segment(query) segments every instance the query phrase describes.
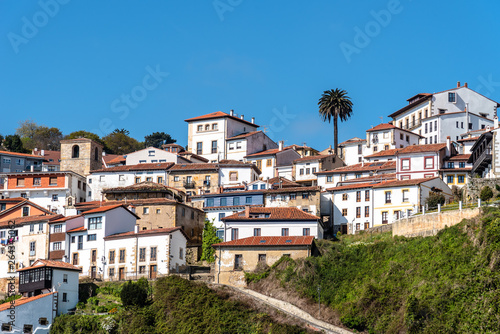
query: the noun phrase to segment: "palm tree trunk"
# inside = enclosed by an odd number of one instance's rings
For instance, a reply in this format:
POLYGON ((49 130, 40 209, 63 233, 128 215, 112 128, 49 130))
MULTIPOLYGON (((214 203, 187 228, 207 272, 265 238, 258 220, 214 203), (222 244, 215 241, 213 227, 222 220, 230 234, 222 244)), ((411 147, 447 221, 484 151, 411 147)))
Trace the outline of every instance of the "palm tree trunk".
POLYGON ((334 154, 338 155, 338 117, 336 116, 335 115, 333 119, 334 121, 334 154))

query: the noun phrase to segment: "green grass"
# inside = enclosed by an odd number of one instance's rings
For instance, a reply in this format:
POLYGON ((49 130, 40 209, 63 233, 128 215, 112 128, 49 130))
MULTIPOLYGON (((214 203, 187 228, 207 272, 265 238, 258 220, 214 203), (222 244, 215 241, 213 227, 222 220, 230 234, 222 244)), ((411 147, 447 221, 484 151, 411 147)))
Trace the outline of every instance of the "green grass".
POLYGON ((321 300, 341 314, 341 320, 346 326, 360 331, 365 330, 371 333, 500 333, 500 211, 495 208, 485 208, 485 213, 479 222, 465 221, 453 227, 442 230, 436 236, 424 238, 391 237, 390 233, 374 235, 364 234, 341 237, 339 242, 320 242, 323 256, 294 261, 290 259, 280 265, 273 268, 262 279, 274 279, 287 288, 295 290, 305 297, 317 300, 317 287, 321 286, 321 300))

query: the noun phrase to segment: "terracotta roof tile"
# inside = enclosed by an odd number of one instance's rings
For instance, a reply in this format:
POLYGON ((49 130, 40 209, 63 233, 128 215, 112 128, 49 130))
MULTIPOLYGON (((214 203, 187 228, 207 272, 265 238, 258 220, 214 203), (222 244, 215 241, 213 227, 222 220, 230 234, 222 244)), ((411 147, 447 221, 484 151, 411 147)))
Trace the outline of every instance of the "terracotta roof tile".
POLYGON ((339 185, 339 183, 342 185, 349 183, 363 183, 369 181, 380 181, 387 180, 396 179, 396 173, 385 173, 381 174, 377 174, 370 176, 363 177, 350 179, 338 182, 339 185))
MULTIPOLYGON (((268 150, 255 153, 245 156, 245 158, 249 158, 261 156, 274 155, 280 152, 279 147, 275 149, 270 149, 268 150)), ((293 148, 289 146, 288 147, 284 147, 282 151, 281 152, 283 152, 287 150, 293 150, 293 148)))
POLYGON ((79 227, 78 227, 67 231, 67 233, 77 232, 86 231, 87 229, 83 226, 79 227))
POLYGON ((207 163, 209 162, 209 159, 207 159, 203 157, 198 155, 191 152, 181 152, 177 154, 182 157, 183 156, 188 155, 198 160, 203 161, 207 163))
MULTIPOLYGON (((23 297, 15 300, 14 306, 17 307, 30 302, 47 297, 51 296, 57 292, 49 292, 51 293, 41 294, 36 296, 30 297, 23 297)), ((0 312, 7 310, 11 305, 11 302, 7 302, 0 305, 0 312)))
POLYGON ((191 163, 189 164, 177 164, 173 166, 170 170, 172 172, 182 171, 203 170, 211 170, 215 171, 219 169, 219 165, 215 163, 191 163))
POLYGON ((148 236, 158 234, 169 234, 178 230, 182 232, 186 238, 186 239, 190 240, 180 226, 177 227, 167 228, 162 228, 147 230, 141 230, 136 233, 133 231, 123 233, 119 233, 111 235, 104 237, 104 240, 116 239, 127 238, 134 236, 148 236))
POLYGON ((437 177, 427 178, 412 179, 406 180, 392 180, 381 182, 374 186, 373 188, 381 188, 394 187, 412 185, 416 185, 432 180, 439 178, 439 176, 435 176, 437 177))
POLYGON ((349 144, 353 144, 361 142, 366 142, 366 139, 362 139, 358 137, 354 137, 354 138, 349 139, 339 144, 339 146, 343 146, 349 144))
POLYGON ((33 269, 35 268, 46 267, 64 269, 72 270, 81 271, 81 269, 69 263, 61 261, 53 260, 42 259, 38 259, 30 266, 22 268, 17 270, 18 272, 33 269))
POLYGON ((122 163, 126 161, 126 158, 122 155, 106 154, 108 155, 103 156, 103 158, 104 162, 108 165, 122 163))
POLYGON ((202 120, 208 119, 221 118, 230 118, 247 124, 252 126, 259 127, 258 125, 242 119, 220 111, 218 111, 212 113, 195 117, 187 119, 185 119, 186 122, 202 120))
POLYGON ((387 123, 382 123, 378 125, 367 130, 365 131, 367 132, 378 131, 382 130, 391 129, 397 128, 397 127, 391 124, 387 123))
POLYGON ((167 163, 146 163, 134 165, 128 165, 112 167, 96 170, 91 171, 91 173, 106 172, 129 171, 153 170, 167 170, 174 166, 174 163, 169 162, 167 163))
POLYGON ((54 219, 57 219, 63 217, 63 216, 59 214, 57 215, 53 214, 51 215, 41 215, 31 216, 19 217, 7 219, 0 221, 0 227, 4 227, 8 226, 10 221, 14 221, 14 222, 16 226, 20 226, 28 224, 34 222, 39 222, 46 221, 48 222, 54 219))
POLYGON ((57 151, 43 150, 44 155, 42 156, 42 150, 38 150, 36 151, 32 151, 32 154, 38 156, 42 157, 46 160, 41 164, 48 165, 60 165, 60 161, 61 153, 60 151, 57 151))
POLYGON ((478 141, 476 140, 480 137, 478 136, 474 137, 465 138, 457 140, 457 142, 463 142, 474 141, 478 141))
POLYGON ((264 190, 264 193, 279 193, 298 192, 303 192, 320 191, 322 187, 317 186, 305 187, 298 186, 300 187, 289 187, 270 189, 264 190))
POLYGON ((460 154, 453 156, 446 160, 449 161, 465 161, 469 159, 471 155, 472 154, 460 154))
POLYGON ((395 154, 401 149, 387 149, 389 150, 384 150, 374 153, 370 155, 365 156, 365 158, 366 158, 385 157, 386 156, 395 156, 395 154))
POLYGON ((249 218, 245 217, 245 211, 240 212, 223 218, 224 221, 235 221, 248 220, 257 221, 292 220, 318 220, 319 217, 305 212, 294 207, 250 207, 250 215, 270 214, 268 218, 249 218))
POLYGON ((302 186, 298 183, 288 179, 284 177, 276 177, 269 179, 267 182, 273 186, 274 187, 279 187, 281 182, 281 187, 298 187, 302 186))
POLYGON ((446 148, 447 144, 445 143, 440 143, 436 144, 418 145, 416 145, 408 146, 398 150, 397 155, 426 152, 437 152, 445 148, 446 148))
POLYGON ((333 174, 345 173, 352 172, 374 171, 385 170, 389 170, 396 169, 396 161, 388 161, 384 162, 368 162, 351 165, 337 168, 329 171, 325 171, 314 173, 318 175, 333 174))
POLYGON ((89 214, 105 212, 115 209, 119 207, 124 207, 125 204, 107 205, 106 204, 102 206, 85 212, 84 214, 89 214))
POLYGON ((294 163, 299 162, 310 161, 326 159, 326 158, 334 156, 335 155, 317 155, 315 156, 309 156, 301 158, 294 160, 294 163))
POLYGON ((371 188, 379 183, 380 182, 370 182, 368 183, 357 183, 339 186, 326 189, 328 191, 336 191, 347 190, 365 188, 371 188))
POLYGON ((145 181, 133 184, 128 186, 112 188, 107 188, 102 190, 103 193, 124 192, 147 192, 145 191, 152 192, 171 192, 174 190, 179 192, 184 193, 183 191, 178 189, 174 188, 161 184, 149 181, 145 181))
POLYGON ((5 155, 20 156, 28 158, 40 159, 44 159, 44 157, 36 155, 21 153, 5 151, 0 150, 0 155, 5 155))
POLYGON ((314 240, 314 236, 254 236, 220 243, 212 245, 214 247, 247 247, 251 246, 256 247, 281 246, 308 246, 313 244, 314 240))
POLYGON ((262 133, 262 131, 254 131, 250 132, 237 135, 232 137, 226 138, 226 140, 232 140, 236 139, 245 138, 251 136, 252 136, 258 133, 262 133))

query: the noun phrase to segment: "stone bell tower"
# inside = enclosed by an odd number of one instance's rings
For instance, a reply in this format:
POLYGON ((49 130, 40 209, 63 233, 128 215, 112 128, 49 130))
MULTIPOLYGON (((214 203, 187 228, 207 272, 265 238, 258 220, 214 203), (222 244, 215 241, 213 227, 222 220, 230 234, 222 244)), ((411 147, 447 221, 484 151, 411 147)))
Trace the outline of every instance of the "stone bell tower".
POLYGON ((100 144, 90 139, 84 138, 76 138, 78 139, 61 140, 61 158, 60 167, 61 171, 72 171, 81 175, 86 176, 90 174, 90 171, 96 170, 102 168, 102 156, 103 146, 100 144))

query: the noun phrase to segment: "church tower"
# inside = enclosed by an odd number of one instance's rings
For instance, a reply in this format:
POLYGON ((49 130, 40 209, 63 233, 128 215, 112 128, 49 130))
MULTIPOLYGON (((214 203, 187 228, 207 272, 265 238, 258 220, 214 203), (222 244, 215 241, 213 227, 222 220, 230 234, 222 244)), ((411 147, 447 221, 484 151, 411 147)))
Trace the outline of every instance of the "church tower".
POLYGON ((102 156, 103 146, 100 144, 90 139, 84 138, 76 138, 78 139, 61 140, 61 156, 60 169, 63 171, 72 171, 81 175, 86 176, 90 174, 90 171, 97 170, 102 168, 102 156))

